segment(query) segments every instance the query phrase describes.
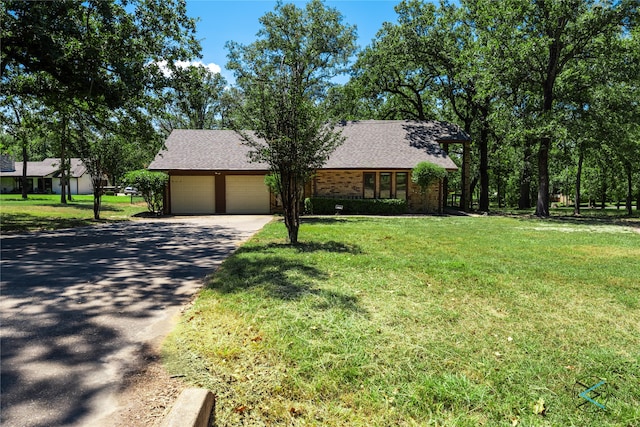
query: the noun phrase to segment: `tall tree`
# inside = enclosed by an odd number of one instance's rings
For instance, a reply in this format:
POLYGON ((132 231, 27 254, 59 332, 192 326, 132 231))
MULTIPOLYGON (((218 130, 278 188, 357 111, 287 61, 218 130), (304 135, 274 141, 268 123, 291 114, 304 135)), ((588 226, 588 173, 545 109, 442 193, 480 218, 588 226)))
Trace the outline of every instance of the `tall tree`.
POLYGON ((162 129, 167 133, 174 129, 214 129, 222 127, 223 102, 223 96, 227 82, 220 73, 215 73, 203 66, 195 64, 184 67, 171 66, 169 73, 169 86, 163 95, 159 100, 163 109, 163 118, 160 122, 162 129))
POLYGON ((385 22, 370 45, 360 52, 354 66, 356 82, 362 86, 370 98, 382 97, 384 101, 379 113, 381 119, 433 120, 436 115, 436 103, 435 88, 437 79, 441 74, 438 64, 433 61, 425 61, 422 54, 424 38, 429 37, 428 43, 437 41, 431 30, 436 23, 436 8, 433 4, 416 1, 402 2, 395 8, 399 15, 399 24, 385 22), (421 36, 423 40, 418 40, 421 36))
MULTIPOLYGON (((79 134, 71 132, 71 117, 78 109, 95 114, 92 120, 105 119, 100 127, 109 127, 112 119, 104 110, 112 111, 127 109, 132 112, 148 108, 152 96, 156 95, 167 85, 158 65, 164 61, 189 60, 198 54, 200 47, 195 38, 195 21, 186 15, 185 0, 62 0, 54 2, 33 2, 21 0, 2 1, 1 16, 1 34, 2 41, 0 63, 1 80, 4 86, 17 76, 31 76, 30 84, 10 85, 18 91, 13 95, 32 95, 57 113, 50 116, 59 119, 58 128, 63 175, 69 152, 77 151, 71 136, 79 134)), ((98 142, 111 140, 103 137, 98 142)), ((60 200, 65 200, 64 190, 60 200)))
POLYGON ((315 170, 324 164, 335 147, 343 141, 334 123, 330 122, 327 111, 321 105, 333 77, 346 71, 349 59, 355 50, 355 27, 344 24, 341 15, 336 9, 328 8, 319 0, 312 0, 302 9, 292 4, 278 3, 273 11, 260 18, 261 28, 255 42, 247 46, 232 42, 228 44, 229 54, 228 67, 235 72, 237 84, 244 96, 244 102, 239 111, 239 119, 232 123, 251 149, 251 158, 255 161, 266 162, 276 177, 276 184, 283 203, 284 219, 288 232, 288 242, 297 244, 300 221, 300 209, 303 187, 315 170))
POLYGON ((476 24, 494 40, 485 54, 494 60, 493 70, 500 80, 511 79, 516 75, 529 82, 540 97, 541 102, 537 108, 540 123, 537 154, 538 182, 538 194, 535 214, 544 217, 549 216, 550 185, 549 162, 554 134, 553 127, 555 103, 559 100, 557 94, 558 83, 567 76, 567 71, 576 61, 589 61, 608 52, 598 49, 601 39, 610 39, 618 35, 621 27, 628 22, 629 17, 637 13, 637 1, 618 1, 570 0, 566 1, 544 0, 516 0, 505 2, 496 2, 489 0, 469 0, 462 3, 473 12, 476 24))
MULTIPOLYGON (((479 151, 480 199, 480 210, 489 211, 489 141, 492 134, 490 120, 493 93, 491 84, 483 82, 490 79, 485 71, 483 58, 478 53, 478 43, 482 42, 471 24, 466 20, 465 11, 449 4, 443 3, 439 6, 420 0, 404 0, 395 7, 398 17, 397 24, 385 23, 370 46, 361 52, 355 65, 356 71, 353 80, 366 89, 370 96, 383 98, 382 110, 386 112, 382 118, 400 118, 420 120, 444 119, 461 122, 465 131, 472 135, 479 151)), ((470 206, 471 195, 463 187, 461 205, 465 207, 470 206)), ((463 161, 463 168, 468 167, 463 161)))
POLYGON ((30 158, 30 145, 39 129, 37 125, 37 117, 39 113, 40 105, 31 97, 22 97, 11 95, 5 95, 0 100, 0 122, 7 133, 11 135, 17 149, 20 153, 23 162, 21 182, 22 198, 27 200, 28 196, 27 175, 28 174, 27 165, 30 158))
POLYGON ((100 219, 101 203, 103 187, 107 177, 112 177, 114 184, 116 177, 122 177, 126 171, 142 166, 145 160, 149 161, 139 149, 142 143, 156 147, 156 152, 160 145, 160 134, 153 128, 151 120, 142 112, 135 110, 119 109, 115 111, 104 108, 98 110, 86 108, 86 105, 78 104, 70 118, 70 135, 75 143, 75 150, 91 176, 94 199, 94 219, 100 219), (137 157, 138 162, 132 162, 132 154, 137 157))

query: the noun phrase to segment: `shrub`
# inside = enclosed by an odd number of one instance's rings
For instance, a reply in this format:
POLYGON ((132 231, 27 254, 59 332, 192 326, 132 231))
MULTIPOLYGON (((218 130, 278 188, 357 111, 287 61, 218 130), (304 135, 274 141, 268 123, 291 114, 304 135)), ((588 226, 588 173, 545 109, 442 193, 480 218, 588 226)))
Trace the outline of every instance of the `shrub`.
POLYGON ((407 204, 406 200, 394 199, 350 199, 328 198, 308 198, 305 202, 305 211, 323 215, 336 213, 335 205, 343 205, 342 213, 349 214, 365 214, 386 215, 403 214, 407 213, 407 204))
POLYGON ((446 178, 447 173, 445 168, 429 162, 421 162, 413 169, 411 177, 412 181, 420 187, 424 193, 431 183, 446 178))
POLYGON ((278 184, 279 176, 279 175, 275 173, 273 173, 265 175, 264 181, 265 185, 269 188, 270 192, 275 195, 278 196, 280 192, 278 184))
POLYGON ((313 210, 313 206, 312 202, 310 198, 305 198, 304 203, 304 214, 311 215, 314 213, 313 210))
POLYGON ((169 179, 168 175, 162 172, 152 172, 144 169, 126 173, 124 177, 125 184, 129 186, 135 187, 142 196, 147 204, 148 211, 159 215, 163 211, 164 191, 165 187, 169 179))
MULTIPOLYGON (((411 178, 412 182, 419 186, 423 195, 426 194, 427 188, 434 182, 444 179, 447 173, 445 168, 429 162, 420 162, 412 171, 411 178)), ((427 210, 426 203, 426 198, 425 201, 425 211, 427 210)))

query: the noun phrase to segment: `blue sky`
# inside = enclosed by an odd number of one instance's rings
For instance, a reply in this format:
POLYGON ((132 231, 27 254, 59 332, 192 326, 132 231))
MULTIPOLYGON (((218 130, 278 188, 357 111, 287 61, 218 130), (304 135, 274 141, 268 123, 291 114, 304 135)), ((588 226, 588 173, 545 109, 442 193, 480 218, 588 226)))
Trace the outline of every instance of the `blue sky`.
MULTIPOLYGON (((260 26, 258 19, 266 13, 274 9, 276 2, 265 0, 187 0, 187 11, 189 16, 200 19, 197 24, 198 36, 202 45, 202 62, 206 64, 215 64, 220 67, 222 75, 229 81, 234 81, 231 73, 224 69, 227 62, 225 43, 232 40, 244 44, 248 44, 254 41, 260 26)), ((385 0, 335 0, 324 2, 327 6, 338 9, 344 17, 344 22, 357 27, 358 43, 361 47, 367 46, 385 21, 396 22, 394 7, 400 0, 389 1, 385 0)), ((299 7, 304 7, 305 1, 292 1, 299 7)), ((215 69, 214 65, 209 67, 215 69)))

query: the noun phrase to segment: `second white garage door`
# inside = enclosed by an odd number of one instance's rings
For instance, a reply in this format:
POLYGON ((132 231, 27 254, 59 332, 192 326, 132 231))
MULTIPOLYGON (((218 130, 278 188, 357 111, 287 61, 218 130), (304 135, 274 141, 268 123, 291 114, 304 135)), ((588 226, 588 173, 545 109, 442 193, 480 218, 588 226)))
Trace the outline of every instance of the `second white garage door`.
POLYGON ((215 180, 214 176, 171 176, 171 210, 173 214, 211 214, 215 213, 215 180))
POLYGON ((264 175, 226 175, 226 212, 236 214, 268 214, 270 211, 270 194, 268 189, 264 182, 264 175))

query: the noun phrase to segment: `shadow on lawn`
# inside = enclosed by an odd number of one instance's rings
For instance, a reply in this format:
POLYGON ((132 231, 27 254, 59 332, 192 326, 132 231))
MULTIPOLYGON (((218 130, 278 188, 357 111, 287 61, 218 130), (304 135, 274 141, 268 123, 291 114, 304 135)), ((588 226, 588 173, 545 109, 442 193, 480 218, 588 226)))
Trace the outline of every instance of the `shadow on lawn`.
POLYGON ((325 224, 330 225, 347 222, 348 221, 347 217, 341 216, 304 216, 300 218, 301 224, 325 224))
POLYGON ((343 224, 347 222, 351 224, 359 222, 368 222, 372 220, 365 215, 346 215, 324 216, 315 216, 304 216, 300 218, 301 225, 313 224, 314 225, 338 225, 343 224))
POLYGON ((579 225, 602 226, 615 226, 639 228, 640 230, 640 218, 636 217, 608 216, 605 215, 601 216, 594 216, 555 216, 548 218, 552 222, 565 223, 579 225))
POLYGON ((88 219, 70 218, 53 218, 36 216, 24 213, 19 214, 3 214, 1 228, 3 234, 11 234, 27 232, 35 230, 47 230, 69 228, 91 225, 92 221, 88 219))
POLYGON ((316 297, 318 300, 314 307, 320 310, 334 309, 347 310, 363 314, 367 312, 359 305, 357 297, 333 290, 319 288, 315 285, 316 280, 325 280, 329 277, 327 273, 313 266, 307 265, 297 260, 282 256, 246 257, 243 253, 255 252, 267 247, 273 247, 273 245, 245 249, 244 247, 237 251, 234 257, 227 259, 222 268, 218 271, 208 287, 222 293, 233 293, 251 290, 262 293, 267 297, 287 301, 296 301, 309 296, 316 297))
POLYGON ((579 215, 574 215, 572 210, 568 209, 552 209, 550 217, 542 218, 534 215, 532 211, 528 210, 517 211, 501 210, 495 210, 490 213, 491 216, 501 216, 529 222, 534 221, 538 221, 563 224, 599 226, 610 226, 631 227, 636 229, 640 229, 640 211, 634 211, 631 216, 627 215, 623 210, 617 211, 609 209, 605 210, 599 209, 583 209, 579 215))
POLYGON ((338 253, 361 254, 363 253, 360 247, 356 245, 348 245, 340 242, 332 241, 326 242, 299 242, 294 245, 283 243, 271 243, 262 247, 255 247, 247 250, 257 250, 262 252, 265 249, 283 249, 292 248, 301 253, 308 252, 329 252, 338 253))
MULTIPOLYGON (((93 202, 82 202, 72 201, 67 204, 58 203, 54 204, 48 203, 32 204, 31 206, 53 207, 60 208, 71 208, 86 211, 93 211, 93 202)), ((103 202, 100 209, 101 212, 120 212, 124 210, 114 206, 103 202)))

